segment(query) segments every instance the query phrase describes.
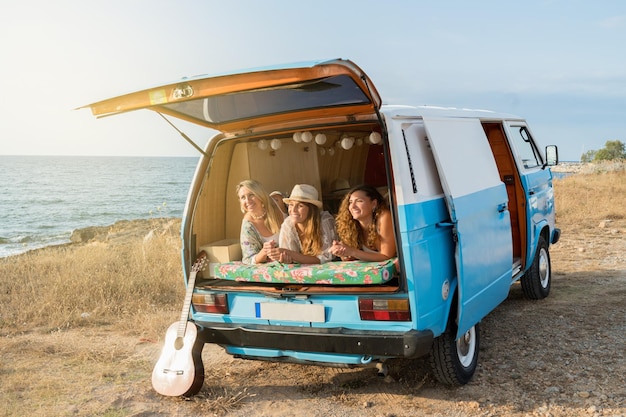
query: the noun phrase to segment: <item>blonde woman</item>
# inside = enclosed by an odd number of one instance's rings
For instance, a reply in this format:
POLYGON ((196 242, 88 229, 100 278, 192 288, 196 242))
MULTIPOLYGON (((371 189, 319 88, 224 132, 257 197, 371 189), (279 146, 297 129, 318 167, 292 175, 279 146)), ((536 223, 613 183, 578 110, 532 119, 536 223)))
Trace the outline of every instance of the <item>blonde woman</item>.
POLYGON ((329 250, 336 235, 333 216, 326 211, 322 211, 323 204, 318 198, 318 192, 316 188, 307 184, 296 184, 289 197, 283 200, 289 205, 289 215, 285 220, 281 228, 279 240, 281 247, 270 250, 269 256, 273 260, 285 263, 316 264, 324 263, 332 260, 333 256, 329 250))
POLYGON ((269 261, 268 251, 272 248, 277 246, 280 229, 284 219, 284 215, 280 211, 275 203, 263 188, 260 183, 254 180, 244 180, 237 185, 236 190, 239 199, 241 210, 244 214, 241 227, 240 240, 242 251, 242 262, 248 264, 263 263, 269 261))
POLYGON ((396 246, 391 215, 386 199, 374 187, 367 185, 362 185, 352 189, 342 200, 336 220, 336 226, 340 241, 334 241, 330 252, 344 260, 383 261, 396 256, 396 246))

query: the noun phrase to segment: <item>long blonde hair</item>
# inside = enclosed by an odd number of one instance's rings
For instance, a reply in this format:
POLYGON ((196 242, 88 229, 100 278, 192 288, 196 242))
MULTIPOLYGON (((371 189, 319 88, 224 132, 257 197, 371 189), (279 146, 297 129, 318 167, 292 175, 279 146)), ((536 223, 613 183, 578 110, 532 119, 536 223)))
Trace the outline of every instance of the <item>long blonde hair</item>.
POLYGON ((336 226, 338 235, 340 239, 344 244, 355 248, 360 249, 364 246, 373 249, 377 248, 380 241, 380 236, 378 232, 377 221, 380 215, 383 211, 388 210, 388 204, 385 198, 380 194, 376 188, 368 185, 360 185, 350 190, 343 199, 340 205, 336 220, 336 226), (372 221, 367 230, 361 233, 361 227, 358 221, 353 218, 349 210, 349 201, 352 194, 358 191, 362 191, 372 200, 376 200, 378 204, 372 214, 372 221), (365 240, 362 236, 365 235, 365 240))
POLYGON ((306 204, 309 208, 308 215, 303 224, 303 230, 301 234, 299 233, 301 243, 302 253, 306 255, 310 255, 315 256, 319 255, 322 251, 323 246, 322 242, 321 223, 320 209, 316 205, 309 203, 301 202, 302 204, 306 204))
MULTIPOLYGON (((236 186, 236 193, 238 194, 241 188, 246 187, 253 193, 255 197, 261 201, 262 205, 266 211, 267 215, 264 220, 265 226, 274 234, 279 232, 284 219, 282 212, 280 212, 277 205, 273 202, 271 198, 258 181, 251 179, 240 181, 240 183, 236 186)), ((240 205, 242 213, 246 213, 244 207, 240 205)))

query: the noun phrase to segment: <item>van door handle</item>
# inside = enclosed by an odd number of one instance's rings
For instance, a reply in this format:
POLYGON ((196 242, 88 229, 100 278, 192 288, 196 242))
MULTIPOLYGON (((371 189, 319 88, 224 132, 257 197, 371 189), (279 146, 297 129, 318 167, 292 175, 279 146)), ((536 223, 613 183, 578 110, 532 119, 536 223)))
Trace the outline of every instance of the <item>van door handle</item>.
POLYGON ((502 213, 507 210, 507 203, 503 203, 498 205, 498 212, 501 213, 502 213))
POLYGON ((448 222, 438 222, 437 224, 436 222, 436 227, 454 227, 455 225, 454 223, 448 222))

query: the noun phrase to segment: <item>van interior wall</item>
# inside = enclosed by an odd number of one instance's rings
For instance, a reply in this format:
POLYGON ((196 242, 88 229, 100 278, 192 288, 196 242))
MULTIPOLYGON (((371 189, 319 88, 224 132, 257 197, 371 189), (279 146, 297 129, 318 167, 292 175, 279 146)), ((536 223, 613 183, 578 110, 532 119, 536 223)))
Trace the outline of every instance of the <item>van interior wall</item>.
POLYGON ((314 144, 295 143, 291 138, 280 139, 280 148, 275 150, 270 147, 265 150, 259 149, 257 141, 245 145, 249 156, 249 177, 260 182, 268 193, 277 190, 288 195, 295 184, 310 184, 320 190, 320 177, 317 148, 314 144))
POLYGON ((348 150, 341 148, 343 147, 332 144, 326 148, 324 154, 319 156, 319 167, 322 193, 327 195, 336 191, 341 185, 341 180, 345 180, 345 184, 351 187, 359 184, 363 182, 366 169, 368 151, 370 146, 366 144, 354 145, 348 150), (329 152, 328 149, 333 149, 333 153, 329 152))
POLYGON ((195 237, 196 247, 227 238, 238 238, 238 233, 234 235, 228 232, 228 228, 224 221, 225 217, 235 217, 231 215, 227 216, 226 214, 236 209, 236 213, 241 213, 239 206, 233 207, 232 201, 224 197, 230 194, 235 195, 235 186, 238 182, 229 181, 231 171, 242 172, 248 164, 246 160, 248 154, 239 152, 234 141, 223 141, 215 150, 211 158, 194 211, 193 226, 193 233, 195 237))

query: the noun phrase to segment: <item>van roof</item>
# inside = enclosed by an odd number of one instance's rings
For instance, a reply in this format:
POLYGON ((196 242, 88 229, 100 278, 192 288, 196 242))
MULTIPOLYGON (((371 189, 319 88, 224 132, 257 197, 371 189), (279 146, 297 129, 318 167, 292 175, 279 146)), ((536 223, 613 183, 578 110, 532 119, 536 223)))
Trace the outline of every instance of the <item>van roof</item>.
POLYGON ((425 105, 421 106, 395 105, 384 104, 381 108, 381 113, 385 113, 388 117, 397 118, 436 117, 476 118, 483 120, 523 120, 523 118, 512 114, 492 111, 490 110, 432 106, 425 105))

